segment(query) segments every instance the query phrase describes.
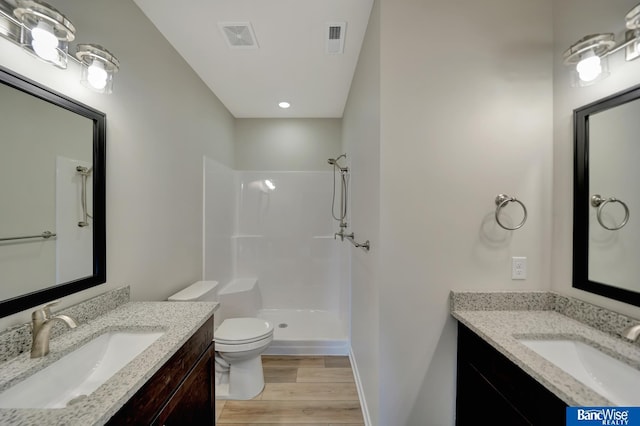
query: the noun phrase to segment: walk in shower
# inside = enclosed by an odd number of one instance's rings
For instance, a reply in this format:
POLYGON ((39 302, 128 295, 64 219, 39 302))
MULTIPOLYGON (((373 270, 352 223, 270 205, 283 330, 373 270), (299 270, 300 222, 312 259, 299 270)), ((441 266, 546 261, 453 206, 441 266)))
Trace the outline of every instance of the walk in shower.
POLYGON ((334 239, 334 222, 330 211, 333 179, 331 170, 319 172, 277 171, 236 171, 209 159, 204 160, 204 278, 218 281, 223 285, 236 278, 257 278, 262 298, 262 308, 259 315, 275 324, 274 341, 267 352, 273 354, 347 354, 349 325, 349 247, 334 239))

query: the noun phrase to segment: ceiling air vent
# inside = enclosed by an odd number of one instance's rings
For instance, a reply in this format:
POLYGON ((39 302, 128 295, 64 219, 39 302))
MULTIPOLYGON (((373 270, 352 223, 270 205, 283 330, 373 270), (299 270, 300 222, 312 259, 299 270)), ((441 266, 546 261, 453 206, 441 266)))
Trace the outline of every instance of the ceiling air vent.
POLYGON ((346 29, 346 22, 334 22, 326 24, 326 53, 331 54, 344 54, 344 44, 346 29))
POLYGON ((220 22, 219 26, 230 49, 257 49, 258 47, 257 41, 250 22, 220 22))

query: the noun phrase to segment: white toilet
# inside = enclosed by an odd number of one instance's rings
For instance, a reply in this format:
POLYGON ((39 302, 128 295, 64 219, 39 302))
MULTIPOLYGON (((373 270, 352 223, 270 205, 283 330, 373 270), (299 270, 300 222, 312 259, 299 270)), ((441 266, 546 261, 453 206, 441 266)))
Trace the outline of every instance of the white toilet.
POLYGON ((257 280, 234 280, 218 292, 218 281, 199 281, 168 298, 169 301, 220 301, 220 308, 214 315, 214 332, 216 372, 216 399, 226 399, 245 400, 253 398, 261 392, 264 387, 264 378, 261 359, 261 355, 273 340, 273 325, 267 321, 246 315, 256 315, 260 304, 260 298, 257 280))

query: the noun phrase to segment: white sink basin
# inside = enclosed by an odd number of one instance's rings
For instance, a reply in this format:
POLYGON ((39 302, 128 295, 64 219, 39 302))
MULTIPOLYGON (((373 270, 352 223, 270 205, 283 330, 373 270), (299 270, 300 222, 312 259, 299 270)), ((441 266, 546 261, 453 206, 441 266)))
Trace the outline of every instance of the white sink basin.
POLYGON ((640 393, 637 386, 640 382, 640 371, 629 365, 624 363, 585 343, 573 340, 546 340, 518 339, 519 342, 525 345, 610 401, 620 406, 640 406, 640 393))
POLYGON ((108 332, 99 336, 45 368, 33 374, 23 381, 0 393, 0 408, 63 408, 80 400, 94 391, 160 337, 164 332, 139 332, 131 331, 119 332, 108 332))

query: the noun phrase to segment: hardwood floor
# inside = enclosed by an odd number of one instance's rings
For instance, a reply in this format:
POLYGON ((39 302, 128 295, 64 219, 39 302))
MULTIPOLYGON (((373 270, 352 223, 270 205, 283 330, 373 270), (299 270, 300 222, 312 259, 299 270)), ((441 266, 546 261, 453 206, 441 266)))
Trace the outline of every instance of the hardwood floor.
POLYGON ((338 356, 262 356, 265 381, 265 388, 261 394, 249 401, 216 401, 216 425, 255 426, 296 425, 315 426, 365 426, 351 367, 348 357, 338 356))

